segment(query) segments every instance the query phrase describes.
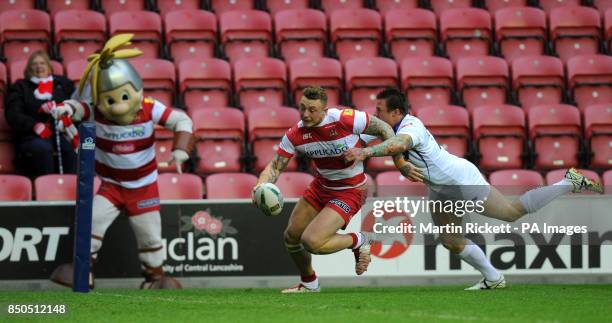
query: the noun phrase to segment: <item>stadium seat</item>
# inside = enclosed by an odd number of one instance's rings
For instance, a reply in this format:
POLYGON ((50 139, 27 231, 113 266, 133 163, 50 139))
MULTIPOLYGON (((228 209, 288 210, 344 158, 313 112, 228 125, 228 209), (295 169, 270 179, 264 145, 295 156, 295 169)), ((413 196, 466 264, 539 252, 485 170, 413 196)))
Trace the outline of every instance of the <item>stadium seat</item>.
POLYGON ((257 183, 257 178, 255 175, 244 173, 222 173, 218 174, 214 174, 207 176, 205 180, 206 190, 206 199, 234 199, 238 198, 249 199, 251 198, 251 192, 253 188, 257 183))
POLYGON ((69 79, 75 84, 75 88, 78 88, 78 85, 84 71, 88 63, 88 61, 83 59, 84 60, 76 60, 72 61, 67 64, 65 64, 66 76, 69 79))
POLYGON ((445 11, 453 9, 459 9, 468 8, 473 5, 473 0, 432 0, 434 1, 429 1, 431 8, 436 14, 439 18, 445 11))
POLYGON ((370 58, 353 58, 345 63, 345 74, 346 90, 349 94, 350 102, 358 109, 365 107, 376 107, 376 94, 387 87, 398 87, 397 67, 396 62, 388 58, 378 57, 372 57, 370 58))
POLYGON ((367 196, 368 198, 376 196, 376 183, 372 176, 370 174, 366 173, 366 177, 367 183, 366 181, 367 189, 367 196))
POLYGON ((331 17, 336 11, 355 9, 360 9, 364 7, 363 0, 321 0, 321 8, 327 15, 331 17))
POLYGON ((20 1, 12 0, 0 0, 0 13, 11 10, 36 9, 35 8, 37 0, 18 0, 20 1))
POLYGON ((376 189, 378 197, 387 197, 410 196, 427 196, 427 187, 425 184, 418 182, 413 182, 406 178, 398 171, 388 171, 378 174, 376 177, 376 189))
POLYGON ((148 11, 128 11, 126 12, 117 12, 112 14, 109 19, 109 31, 111 37, 117 34, 124 33, 134 33, 134 38, 130 41, 134 44, 129 48, 137 48, 143 52, 142 58, 157 58, 159 54, 161 46, 162 25, 160 16, 156 13, 148 11))
POLYGON ((14 146, 12 142, 0 142, 0 174, 11 174, 15 173, 15 169, 14 164, 15 155, 14 146))
POLYGON ((479 106, 504 104, 507 100, 509 72, 506 61, 501 58, 488 56, 461 58, 456 65, 457 90, 458 90, 462 101, 470 111, 479 106))
POLYGON ((36 201, 73 201, 76 199, 77 181, 76 175, 70 174, 59 175, 57 174, 38 176, 34 181, 34 185, 36 201))
POLYGON ((377 57, 379 52, 381 39, 382 24, 380 15, 374 10, 360 8, 358 9, 351 9, 337 10, 331 15, 330 24, 331 40, 336 54, 343 63, 353 58, 364 57, 377 57))
POLYGON ((539 0, 539 6, 548 14, 550 14, 554 9, 562 7, 573 7, 580 6, 581 4, 581 0, 539 0))
POLYGON ((272 43, 272 26, 270 17, 266 12, 255 10, 239 10, 235 11, 231 11, 221 14, 219 19, 221 40, 224 55, 232 62, 245 58, 254 58, 267 57, 271 49, 272 43))
POLYGON ((445 58, 437 57, 414 57, 405 59, 401 64, 400 74, 403 91, 407 94, 407 99, 414 112, 424 107, 446 105, 451 104, 454 91, 454 86, 453 67, 451 62, 445 58))
MULTIPOLYGON (((392 171, 396 170, 396 168, 392 157, 389 156, 382 157, 370 158, 366 160, 365 169, 371 174, 376 174, 382 172, 388 171, 392 171)), ((370 147, 381 143, 382 141, 379 139, 375 139, 367 144, 368 147, 370 147)))
POLYGON ((512 63, 512 86, 517 100, 526 111, 533 106, 543 104, 556 104, 562 102, 566 88, 565 84, 564 67, 560 59, 550 56, 529 56, 515 59, 512 63))
POLYGON ((463 157, 467 155, 469 151, 468 145, 470 137, 470 128, 468 111, 463 107, 447 105, 443 106, 430 107, 418 110, 416 115, 424 124, 435 138, 438 143, 446 150, 456 156, 463 157))
MULTIPOLYGON (((511 7, 500 9, 495 12, 496 37, 497 43, 497 50, 509 63, 519 57, 545 55, 547 37, 546 14, 541 10, 536 8, 526 7, 511 7)), ((502 3, 502 1, 491 1, 497 3, 502 3)))
POLYGON ((10 126, 8 124, 5 118, 5 111, 4 109, 0 109, 0 142, 5 141, 10 142, 12 137, 12 130, 10 126))
MULTIPOLYGON (((277 108, 256 109, 248 113, 247 117, 249 142, 251 146, 251 153, 256 157, 253 167, 257 173, 261 172, 274 157, 278 149, 278 145, 284 134, 300 120, 300 114, 296 109, 284 107, 275 107, 277 108)), ((295 171, 298 167, 297 158, 292 158, 286 169, 288 171, 295 171)))
POLYGON ((234 89, 236 94, 238 105, 244 109, 251 109, 261 107, 275 107, 284 105, 286 90, 286 66, 282 60, 271 58, 261 58, 253 59, 247 58, 236 62, 233 67, 234 77, 234 89))
POLYGON ((203 185, 202 180, 199 176, 192 174, 164 173, 166 174, 160 174, 158 178, 158 183, 161 200, 175 200, 198 199, 203 199, 203 185))
POLYGON ((420 56, 433 56, 437 45, 437 39, 436 18, 433 12, 423 9, 398 9, 389 11, 384 17, 385 27, 385 38, 388 45, 389 52, 399 65, 406 57, 420 56))
POLYGON ((247 10, 254 9, 255 5, 255 0, 235 0, 237 1, 231 0, 209 0, 211 9, 215 12, 218 17, 224 13, 230 11, 234 11, 247 10))
POLYGON ((325 88, 328 99, 328 106, 334 106, 340 104, 343 86, 343 75, 341 63, 334 59, 323 57, 317 58, 302 59, 290 62, 288 69, 291 90, 297 107, 301 98, 303 89, 308 86, 319 86, 325 88))
POLYGON ((49 51, 51 28, 51 20, 48 14, 42 11, 31 9, 24 9, 22 10, 13 10, 0 13, 0 39, 2 46, 2 53, 8 63, 21 60, 30 56, 30 54, 38 50, 49 51))
POLYGON ((155 134, 156 138, 155 145, 155 152, 158 172, 163 173, 176 172, 176 168, 175 164, 169 162, 172 156, 173 139, 173 133, 163 130, 156 128, 155 134))
POLYGON ((271 14, 275 17, 278 12, 289 10, 308 9, 310 0, 268 0, 264 2, 266 3, 266 7, 271 14))
POLYGON ((578 165, 580 160, 578 155, 581 151, 581 139, 582 135, 579 109, 569 105, 557 104, 559 105, 545 105, 532 107, 528 113, 529 135, 536 155, 535 162, 535 168, 542 170, 565 168, 578 165))
POLYGON ((100 5, 100 9, 104 12, 107 18, 108 18, 113 14, 117 12, 138 11, 144 11, 146 8, 146 4, 147 0, 132 0, 128 1, 124 0, 99 0, 100 5))
POLYGON ((605 187, 605 194, 612 194, 612 169, 611 169, 603 173, 603 183, 605 187))
POLYGON ((612 0, 594 0, 592 1, 595 8, 599 10, 601 16, 603 17, 608 10, 611 9, 612 9, 612 0))
POLYGON ((180 62, 178 66, 179 90, 181 94, 182 105, 186 107, 189 111, 203 107, 220 107, 229 106, 231 93, 232 83, 231 68, 228 62, 220 59, 212 58, 207 59, 193 60, 188 60, 180 62))
POLYGON ((598 11, 592 8, 584 7, 573 7, 562 7, 553 9, 549 16, 550 24, 550 39, 553 45, 553 48, 562 61, 566 62, 572 57, 579 55, 598 53, 601 39, 600 33, 601 23, 598 11))
POLYGON ((90 4, 91 0, 45 0, 47 10, 50 14, 50 16, 56 19, 56 14, 62 11, 76 10, 83 11, 88 11, 90 8, 90 4))
POLYGON ((209 12, 201 10, 176 10, 168 13, 164 18, 165 34, 165 39, 169 55, 177 64, 188 59, 200 59, 213 57, 215 53, 217 26, 216 16, 209 12))
POLYGON ((129 61, 131 63, 139 74, 143 82, 144 92, 145 96, 150 96, 161 102, 168 107, 172 107, 174 100, 174 93, 176 77, 175 72, 175 68, 173 64, 167 60, 151 58, 136 58, 129 61))
POLYGON ((528 5, 529 0, 502 0, 504 1, 496 0, 485 0, 484 2, 485 6, 489 12, 493 13, 497 13, 500 10, 502 10, 509 7, 527 7, 528 5))
POLYGON ((194 12, 200 10, 200 0, 156 0, 157 7, 162 17, 166 17, 168 13, 176 11, 189 11, 194 12))
POLYGON ((460 58, 472 56, 486 56, 489 52, 490 42, 492 41, 491 30, 491 18, 489 14, 486 10, 475 8, 465 8, 463 9, 449 9, 444 11, 440 18, 440 27, 441 37, 444 48, 446 54, 453 62, 457 62, 460 58))
POLYGON ((592 105, 612 102, 612 57, 604 55, 581 55, 570 59, 567 64, 567 72, 568 84, 573 99, 579 108, 583 109, 587 106, 592 105))
POLYGON ((0 110, 4 109, 4 101, 7 88, 8 84, 9 84, 7 72, 6 67, 1 61, 0 63, 0 110))
POLYGON ((287 10, 277 13, 274 20, 275 24, 277 53, 288 63, 297 59, 321 57, 325 55, 325 49, 327 38, 327 23, 325 15, 320 11, 312 9, 298 9, 294 10, 287 10))
MULTIPOLYGON (((8 69, 8 73, 10 84, 20 79, 24 79, 24 71, 26 67, 27 63, 27 59, 25 60, 18 60, 14 61, 7 65, 8 69)), ((53 71, 54 75, 63 75, 64 73, 63 67, 61 63, 57 62, 58 61, 51 60, 51 64, 53 71)))
POLYGON ((298 198, 304 195, 304 193, 310 184, 314 179, 314 177, 307 173, 300 172, 296 172, 284 171, 279 177, 276 183, 277 186, 280 190, 284 198, 298 198))
POLYGON ((609 53, 612 52, 612 9, 606 11, 604 20, 605 24, 605 28, 604 33, 608 50, 609 53))
POLYGON ((500 170, 492 172, 489 177, 489 183, 505 195, 510 195, 519 196, 523 194, 527 191, 538 187, 544 185, 544 180, 541 174, 536 171, 523 169, 509 169, 505 170, 500 170))
POLYGON ((32 201, 32 184, 28 178, 23 176, 15 175, 0 175, 0 201, 32 201))
POLYGON ((419 5, 419 0, 373 0, 374 4, 377 10, 380 12, 381 16, 384 16, 391 12, 417 8, 419 5))
MULTIPOLYGON (((545 177, 546 185, 552 185, 560 181, 564 178, 567 168, 564 169, 552 170, 547 173, 545 177)), ((588 178, 596 181, 601 183, 601 179, 597 173, 591 170, 583 169, 578 169, 579 173, 580 172, 588 178)), ((591 192, 586 192, 586 194, 594 194, 591 192)))
POLYGON ((74 60, 85 59, 91 54, 102 47, 106 39, 106 20, 103 14, 94 11, 84 10, 72 10, 68 11, 63 11, 56 14, 54 19, 55 41, 57 52, 65 64, 74 60))
POLYGON ((591 168, 608 169, 612 168, 612 102, 607 104, 595 105, 587 107, 584 112, 584 116, 585 138, 589 144, 591 155, 591 159, 590 164, 591 168))
POLYGON ((525 125, 525 115, 522 109, 519 107, 508 105, 495 105, 493 106, 482 106, 475 109, 472 114, 473 122, 473 135, 479 154, 479 168, 484 171, 488 171, 502 169, 507 169, 522 168, 524 165, 522 156, 523 152, 524 142, 526 138, 525 125))
POLYGON ((199 141, 196 145, 197 156, 201 156, 197 162, 196 167, 196 171, 201 174, 205 174, 219 172, 237 172, 241 170, 241 157, 244 151, 245 121, 244 115, 240 110, 231 108, 209 108, 190 111, 193 122, 194 134, 199 141))

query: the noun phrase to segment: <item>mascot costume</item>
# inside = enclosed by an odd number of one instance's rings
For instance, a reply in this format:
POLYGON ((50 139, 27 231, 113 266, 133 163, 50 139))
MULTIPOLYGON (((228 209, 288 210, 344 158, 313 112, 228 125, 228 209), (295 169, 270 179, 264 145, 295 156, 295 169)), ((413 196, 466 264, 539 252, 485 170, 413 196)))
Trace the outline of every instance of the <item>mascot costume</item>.
MULTIPOLYGON (((91 249, 92 265, 96 262, 97 254, 101 247, 106 230, 118 216, 121 210, 125 210, 136 238, 145 281, 141 284, 141 288, 182 288, 178 281, 165 275, 162 266, 164 257, 161 230, 160 203, 157 180, 158 175, 154 139, 154 125, 158 124, 174 132, 174 143, 171 160, 176 163, 177 171, 181 173, 181 165, 188 160, 193 144, 192 121, 185 113, 168 108, 158 101, 143 96, 143 83, 137 72, 126 59, 140 55, 140 50, 120 48, 130 44, 132 34, 121 34, 111 38, 99 54, 92 54, 79 84, 79 97, 88 97, 83 88, 90 87, 91 102, 68 100, 58 104, 49 103, 43 109, 66 127, 65 135, 75 137, 69 122, 95 121, 97 134, 95 158, 96 173, 102 179, 102 183, 93 200, 93 215, 91 249)), ((72 264, 63 264, 51 274, 51 281, 67 286, 72 286, 72 264)), ((89 282, 93 289, 93 274, 89 282)))

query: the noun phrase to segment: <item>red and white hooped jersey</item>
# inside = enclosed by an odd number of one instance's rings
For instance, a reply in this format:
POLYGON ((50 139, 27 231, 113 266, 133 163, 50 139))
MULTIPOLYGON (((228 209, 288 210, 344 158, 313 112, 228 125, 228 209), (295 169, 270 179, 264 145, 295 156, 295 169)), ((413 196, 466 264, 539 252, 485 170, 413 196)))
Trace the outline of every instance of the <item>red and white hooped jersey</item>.
POLYGON ((348 149, 360 146, 360 135, 367 127, 370 118, 366 112, 350 109, 341 110, 330 108, 322 122, 313 128, 305 128, 302 121, 288 130, 282 139, 278 149, 278 154, 285 157, 291 158, 298 152, 305 155, 314 161, 317 169, 317 178, 326 189, 341 190, 362 186, 366 181, 363 164, 359 162, 355 167, 344 161, 343 155, 348 149))
POLYGON ((91 107, 87 106, 84 120, 93 119, 96 124, 96 148, 95 155, 97 175, 103 180, 131 189, 143 187, 156 181, 158 176, 157 165, 155 157, 155 148, 154 125, 158 124, 164 126, 172 110, 153 98, 144 98, 141 105, 142 109, 138 112, 135 121, 128 125, 120 125, 108 120, 97 110, 93 111, 91 107))

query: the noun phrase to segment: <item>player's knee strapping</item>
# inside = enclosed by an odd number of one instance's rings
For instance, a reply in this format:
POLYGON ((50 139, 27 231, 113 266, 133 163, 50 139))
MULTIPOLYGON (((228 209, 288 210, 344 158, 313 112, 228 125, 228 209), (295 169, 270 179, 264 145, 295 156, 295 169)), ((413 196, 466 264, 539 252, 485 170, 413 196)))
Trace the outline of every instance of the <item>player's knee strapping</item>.
POLYGON ((303 251, 304 249, 303 245, 301 243, 299 244, 291 244, 285 243, 286 248, 289 253, 297 253, 303 251))

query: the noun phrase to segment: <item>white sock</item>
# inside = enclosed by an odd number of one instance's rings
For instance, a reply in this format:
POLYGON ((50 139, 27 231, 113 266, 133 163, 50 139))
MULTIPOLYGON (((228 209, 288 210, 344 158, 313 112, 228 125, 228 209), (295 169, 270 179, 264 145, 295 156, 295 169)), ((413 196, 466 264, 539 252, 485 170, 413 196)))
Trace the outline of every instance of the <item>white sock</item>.
POLYGON ((557 198, 570 192, 572 188, 572 185, 570 181, 564 178, 560 181, 552 185, 547 186, 534 189, 527 192, 522 195, 519 200, 527 213, 532 213, 536 212, 557 198))
POLYGON ((475 245, 472 241, 468 240, 462 252, 458 254, 460 258, 469 264, 482 273, 486 280, 491 281, 498 281, 501 277, 501 273, 496 270, 492 265, 480 247, 475 245))
POLYGON ((357 240, 355 245, 353 248, 353 249, 357 249, 361 247, 364 243, 365 242, 365 238, 364 234, 360 232, 356 232, 355 235, 357 240))
POLYGON ((310 282, 301 282, 306 288, 311 289, 317 289, 319 286, 319 282, 318 277, 314 280, 310 282))

